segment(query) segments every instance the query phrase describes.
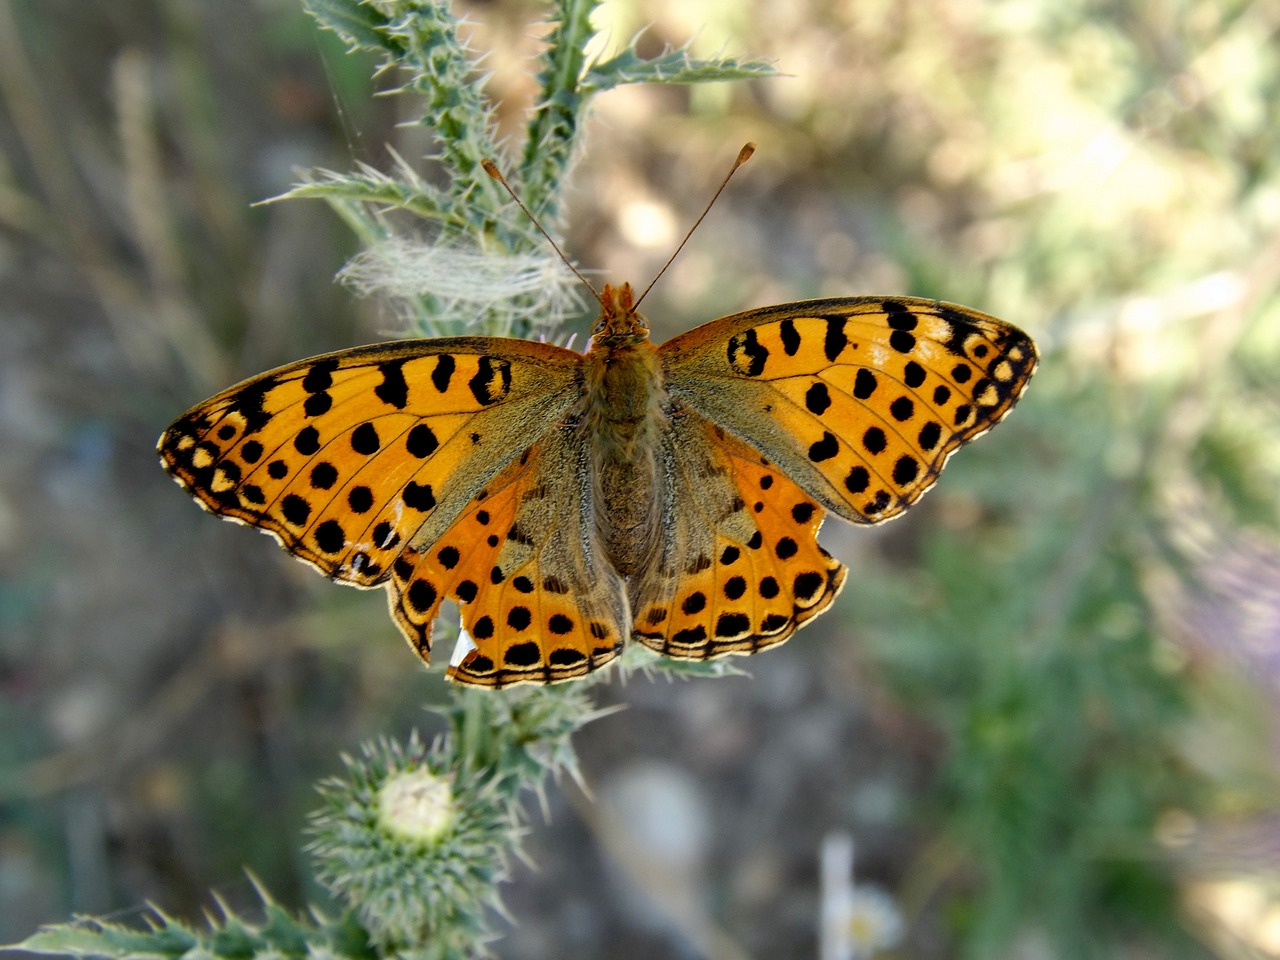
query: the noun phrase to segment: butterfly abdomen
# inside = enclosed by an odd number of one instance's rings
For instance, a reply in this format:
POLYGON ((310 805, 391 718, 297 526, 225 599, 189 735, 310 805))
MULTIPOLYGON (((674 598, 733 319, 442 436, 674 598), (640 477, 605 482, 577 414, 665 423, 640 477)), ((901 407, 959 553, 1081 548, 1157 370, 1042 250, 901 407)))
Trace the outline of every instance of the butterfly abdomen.
POLYGON ((595 348, 587 355, 583 423, 591 449, 592 480, 597 532, 606 557, 618 572, 629 577, 642 568, 654 549, 659 523, 657 440, 663 424, 664 391, 660 367, 654 347, 646 340, 632 345, 595 348))

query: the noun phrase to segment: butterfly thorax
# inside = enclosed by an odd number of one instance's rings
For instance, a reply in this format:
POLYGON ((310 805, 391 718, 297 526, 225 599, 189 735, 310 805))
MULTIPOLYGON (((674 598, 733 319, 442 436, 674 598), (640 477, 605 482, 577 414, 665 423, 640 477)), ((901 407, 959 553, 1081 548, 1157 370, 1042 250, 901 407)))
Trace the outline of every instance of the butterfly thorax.
POLYGON ((586 357, 582 425, 588 437, 597 533, 607 557, 620 574, 628 577, 644 567, 654 547, 659 529, 658 461, 666 395, 656 348, 649 342, 646 321, 633 310, 631 288, 624 284, 621 288, 604 287, 605 308, 597 324, 591 349, 586 357))

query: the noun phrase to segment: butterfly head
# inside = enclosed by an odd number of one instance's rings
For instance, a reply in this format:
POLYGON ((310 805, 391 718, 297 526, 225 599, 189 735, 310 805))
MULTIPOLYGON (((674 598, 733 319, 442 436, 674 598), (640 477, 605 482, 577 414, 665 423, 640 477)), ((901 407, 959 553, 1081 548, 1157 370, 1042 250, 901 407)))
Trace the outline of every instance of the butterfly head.
POLYGON ((602 310, 592 330, 593 344, 604 347, 619 347, 635 345, 648 340, 649 327, 642 315, 636 312, 633 289, 628 282, 616 287, 606 284, 600 295, 602 310))

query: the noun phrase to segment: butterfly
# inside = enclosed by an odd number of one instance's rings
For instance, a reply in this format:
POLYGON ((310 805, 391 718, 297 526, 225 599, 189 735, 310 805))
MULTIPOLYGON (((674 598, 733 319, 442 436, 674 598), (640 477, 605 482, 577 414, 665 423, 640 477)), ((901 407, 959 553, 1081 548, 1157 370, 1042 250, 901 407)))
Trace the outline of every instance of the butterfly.
POLYGON ((629 285, 606 286, 588 352, 517 339, 471 336, 378 343, 303 360, 251 378, 194 407, 167 428, 157 445, 164 468, 208 511, 272 534, 287 551, 339 583, 388 590, 391 615, 422 661, 429 661, 433 624, 445 598, 457 602, 469 642, 446 671, 451 681, 486 687, 554 683, 584 676, 616 659, 628 638, 666 657, 701 660, 775 647, 831 605, 845 582, 847 568, 817 543, 818 529, 828 512, 855 524, 877 524, 902 514, 932 486, 951 454, 998 423, 1018 401, 1037 365, 1036 345, 1017 327, 962 306, 911 297, 854 297, 775 305, 717 319, 655 346, 629 285))

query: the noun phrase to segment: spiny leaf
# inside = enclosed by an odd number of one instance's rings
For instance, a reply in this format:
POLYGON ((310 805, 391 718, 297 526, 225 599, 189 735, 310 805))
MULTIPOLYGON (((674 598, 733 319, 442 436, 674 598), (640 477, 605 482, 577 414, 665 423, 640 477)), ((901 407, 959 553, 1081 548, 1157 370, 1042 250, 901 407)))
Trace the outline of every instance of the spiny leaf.
POLYGON ((304 8, 323 28, 331 30, 352 48, 372 49, 381 46, 380 28, 385 25, 386 19, 373 5, 357 0, 303 0, 304 8))
POLYGON ((229 960, 301 958, 315 954, 318 949, 343 959, 370 960, 374 956, 364 929, 349 915, 332 922, 322 917, 313 925, 293 917, 262 895, 265 924, 251 923, 223 906, 224 917, 208 930, 198 931, 152 908, 146 917, 151 929, 142 930, 94 919, 79 919, 71 923, 47 926, 26 939, 7 948, 39 954, 80 957, 109 957, 124 960, 170 960, 198 953, 229 960))
POLYGON ((740 61, 733 58, 714 60, 701 60, 690 57, 687 48, 672 50, 650 59, 642 59, 632 47, 606 61, 593 64, 581 81, 580 88, 584 95, 598 93, 624 84, 645 83, 684 84, 759 79, 776 75, 776 69, 769 62, 757 60, 740 61))
POLYGON ((412 180, 395 178, 362 165, 359 173, 346 174, 322 170, 312 172, 307 179, 266 202, 301 198, 338 199, 367 203, 390 209, 403 209, 425 219, 461 227, 462 220, 433 186, 416 177, 412 180))
POLYGON ((537 77, 542 94, 528 127, 528 134, 521 163, 521 175, 526 203, 550 228, 558 219, 560 188, 578 136, 578 123, 585 107, 585 99, 580 88, 580 79, 585 63, 585 46, 595 32, 589 20, 599 0, 557 0, 555 17, 557 22, 542 56, 542 67, 537 77))

